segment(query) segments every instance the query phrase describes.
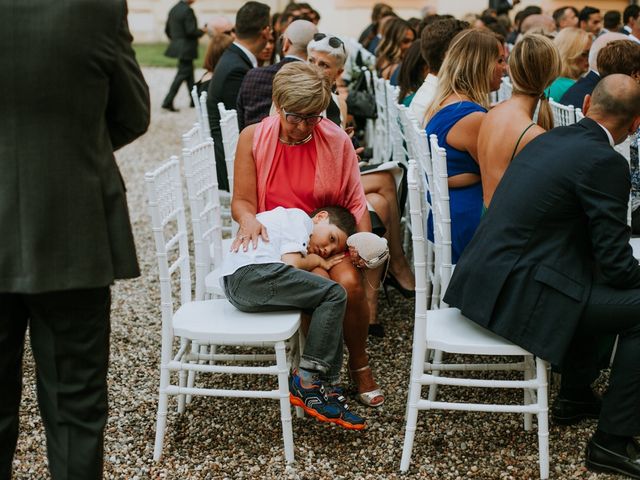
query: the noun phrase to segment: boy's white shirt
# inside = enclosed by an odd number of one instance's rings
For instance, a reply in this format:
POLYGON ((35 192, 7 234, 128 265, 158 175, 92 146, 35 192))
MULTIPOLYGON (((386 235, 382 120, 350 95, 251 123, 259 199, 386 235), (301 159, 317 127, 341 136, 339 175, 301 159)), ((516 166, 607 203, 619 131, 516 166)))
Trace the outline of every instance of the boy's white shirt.
POLYGON ((308 243, 313 227, 312 219, 303 211, 295 208, 286 209, 282 207, 278 207, 272 210, 260 213, 256 216, 257 220, 266 227, 269 241, 265 243, 260 237, 254 250, 251 242, 246 252, 241 248, 236 252, 227 252, 221 268, 220 281, 222 286, 224 276, 230 275, 240 268, 252 264, 283 263, 281 257, 288 253, 300 253, 306 257, 308 243))

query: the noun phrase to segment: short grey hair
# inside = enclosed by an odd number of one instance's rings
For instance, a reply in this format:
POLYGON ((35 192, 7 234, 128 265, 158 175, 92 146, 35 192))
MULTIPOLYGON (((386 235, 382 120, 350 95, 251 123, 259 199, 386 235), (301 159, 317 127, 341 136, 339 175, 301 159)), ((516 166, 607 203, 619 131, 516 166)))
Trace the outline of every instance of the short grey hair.
POLYGON ((330 38, 334 37, 339 38, 336 35, 326 34, 321 40, 313 40, 308 44, 307 49, 308 56, 313 51, 326 53, 337 59, 338 68, 342 68, 346 62, 347 56, 346 47, 344 42, 337 48, 332 47, 329 43, 330 38))

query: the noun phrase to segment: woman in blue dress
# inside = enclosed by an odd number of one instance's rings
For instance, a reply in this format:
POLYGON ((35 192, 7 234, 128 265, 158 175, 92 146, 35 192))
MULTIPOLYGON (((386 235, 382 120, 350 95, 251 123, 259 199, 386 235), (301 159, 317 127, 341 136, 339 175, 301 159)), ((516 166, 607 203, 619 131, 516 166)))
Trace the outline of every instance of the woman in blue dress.
POLYGON ((483 200, 479 166, 477 162, 477 144, 479 128, 488 108, 489 93, 498 89, 506 69, 505 53, 502 41, 491 31, 469 29, 460 33, 453 39, 438 75, 438 88, 433 102, 427 111, 426 134, 437 135, 439 147, 446 149, 451 216, 452 260, 454 264, 471 239, 480 221, 483 205, 483 200))

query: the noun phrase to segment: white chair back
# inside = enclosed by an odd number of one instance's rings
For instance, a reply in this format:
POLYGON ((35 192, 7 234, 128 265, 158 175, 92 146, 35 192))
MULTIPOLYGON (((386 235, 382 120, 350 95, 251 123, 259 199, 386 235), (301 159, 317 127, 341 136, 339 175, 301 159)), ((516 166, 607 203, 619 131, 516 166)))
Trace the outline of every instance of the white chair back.
POLYGON ((210 127, 208 110, 207 105, 207 92, 203 91, 200 96, 198 104, 200 105, 200 111, 201 119, 200 123, 201 127, 201 140, 204 141, 211 137, 211 131, 210 127))
POLYGON ((187 132, 182 135, 182 144, 183 148, 187 149, 191 149, 202 142, 202 131, 201 124, 195 123, 191 129, 187 132))
POLYGON ((408 161, 408 156, 406 136, 401 122, 398 102, 399 88, 391 85, 389 81, 385 80, 386 97, 389 126, 389 138, 391 150, 391 156, 393 160, 403 164, 406 166, 408 161))
POLYGON ((581 109, 579 108, 575 108, 575 114, 576 122, 578 122, 585 118, 585 117, 581 109))
POLYGON ((571 106, 567 106, 560 104, 550 97, 549 102, 552 112, 555 127, 562 126, 567 126, 572 124, 576 122, 575 107, 571 106))
POLYGON ((220 116, 220 126, 222 134, 222 138, 230 190, 230 193, 233 194, 233 181, 235 156, 239 134, 239 129, 237 119, 237 112, 233 109, 227 110, 221 101, 218 105, 220 116))
POLYGON ((503 77, 501 83, 500 87, 498 91, 498 102, 502 102, 511 98, 513 90, 513 86, 509 78, 510 77, 503 77))
POLYGON ((452 271, 452 252, 450 203, 446 157, 446 151, 438 145, 437 135, 430 135, 430 140, 433 177, 433 181, 430 188, 432 204, 435 248, 435 284, 440 286, 439 296, 436 300, 434 307, 444 307, 442 300, 448 286, 452 271))
POLYGON ((373 163, 381 163, 389 160, 392 154, 392 150, 390 140, 390 135, 389 116, 387 102, 387 91, 384 79, 377 77, 376 73, 372 71, 377 115, 375 122, 375 132, 373 148, 373 163))
POLYGON ((180 280, 179 296, 181 305, 191 301, 191 282, 189 260, 188 238, 178 157, 172 156, 169 161, 155 170, 145 175, 149 201, 149 210, 151 218, 160 278, 160 290, 161 294, 163 334, 172 335, 171 324, 174 302, 171 285, 171 278, 174 273, 179 272, 180 280))
POLYGON ((223 257, 221 206, 217 180, 213 142, 211 139, 191 149, 183 149, 183 155, 184 169, 191 214, 191 218, 194 241, 195 261, 195 300, 205 300, 205 277, 214 269, 220 267, 223 257))

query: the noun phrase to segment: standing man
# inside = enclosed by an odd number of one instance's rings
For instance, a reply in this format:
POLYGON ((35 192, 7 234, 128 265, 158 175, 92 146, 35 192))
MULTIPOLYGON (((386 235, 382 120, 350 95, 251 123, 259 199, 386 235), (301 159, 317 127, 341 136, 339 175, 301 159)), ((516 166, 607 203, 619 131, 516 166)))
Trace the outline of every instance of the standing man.
POLYGON ((166 22, 165 33, 170 40, 170 44, 165 52, 165 56, 178 59, 177 73, 162 104, 163 109, 174 112, 179 111, 173 107, 173 101, 182 83, 186 81, 191 105, 193 108, 193 103, 190 96, 194 83, 194 77, 193 60, 198 57, 198 40, 206 31, 198 27, 194 11, 190 6, 196 0, 180 0, 170 11, 166 22))
POLYGON ((243 79, 249 70, 258 66, 256 57, 272 37, 270 22, 270 6, 254 1, 249 1, 238 10, 235 23, 236 39, 225 51, 216 66, 214 74, 209 85, 207 103, 211 132, 214 142, 217 174, 219 189, 230 191, 220 126, 220 116, 217 103, 222 102, 227 109, 236 109, 238 96, 243 79))
POLYGON ((640 267, 632 254, 627 216, 630 182, 629 163, 613 149, 640 126, 640 86, 628 75, 612 74, 601 80, 583 104, 586 118, 571 126, 555 128, 531 141, 510 164, 475 235, 457 264, 445 296, 445 302, 460 309, 471 320, 562 368, 562 384, 550 416, 558 424, 574 424, 585 418, 599 417, 598 428, 587 445, 586 466, 593 470, 614 472, 640 479, 640 445, 633 439, 640 431, 640 267), (597 348, 599 336, 619 334, 618 345, 609 380, 609 387, 602 401, 591 391, 589 372, 597 371, 598 361, 597 348))
POLYGON ((18 438, 24 340, 28 326, 36 370, 38 402, 46 434, 49 469, 53 480, 95 480, 103 478, 103 432, 107 419, 107 380, 110 321, 110 286, 115 279, 137 277, 139 272, 127 207, 125 188, 112 152, 145 133, 149 123, 149 92, 132 49, 125 0, 87 0, 72 2, 45 0, 23 0, 19 2, 0 2, 0 57, 8 62, 0 80, 0 258, 0 479, 11 478, 12 461, 18 438))

